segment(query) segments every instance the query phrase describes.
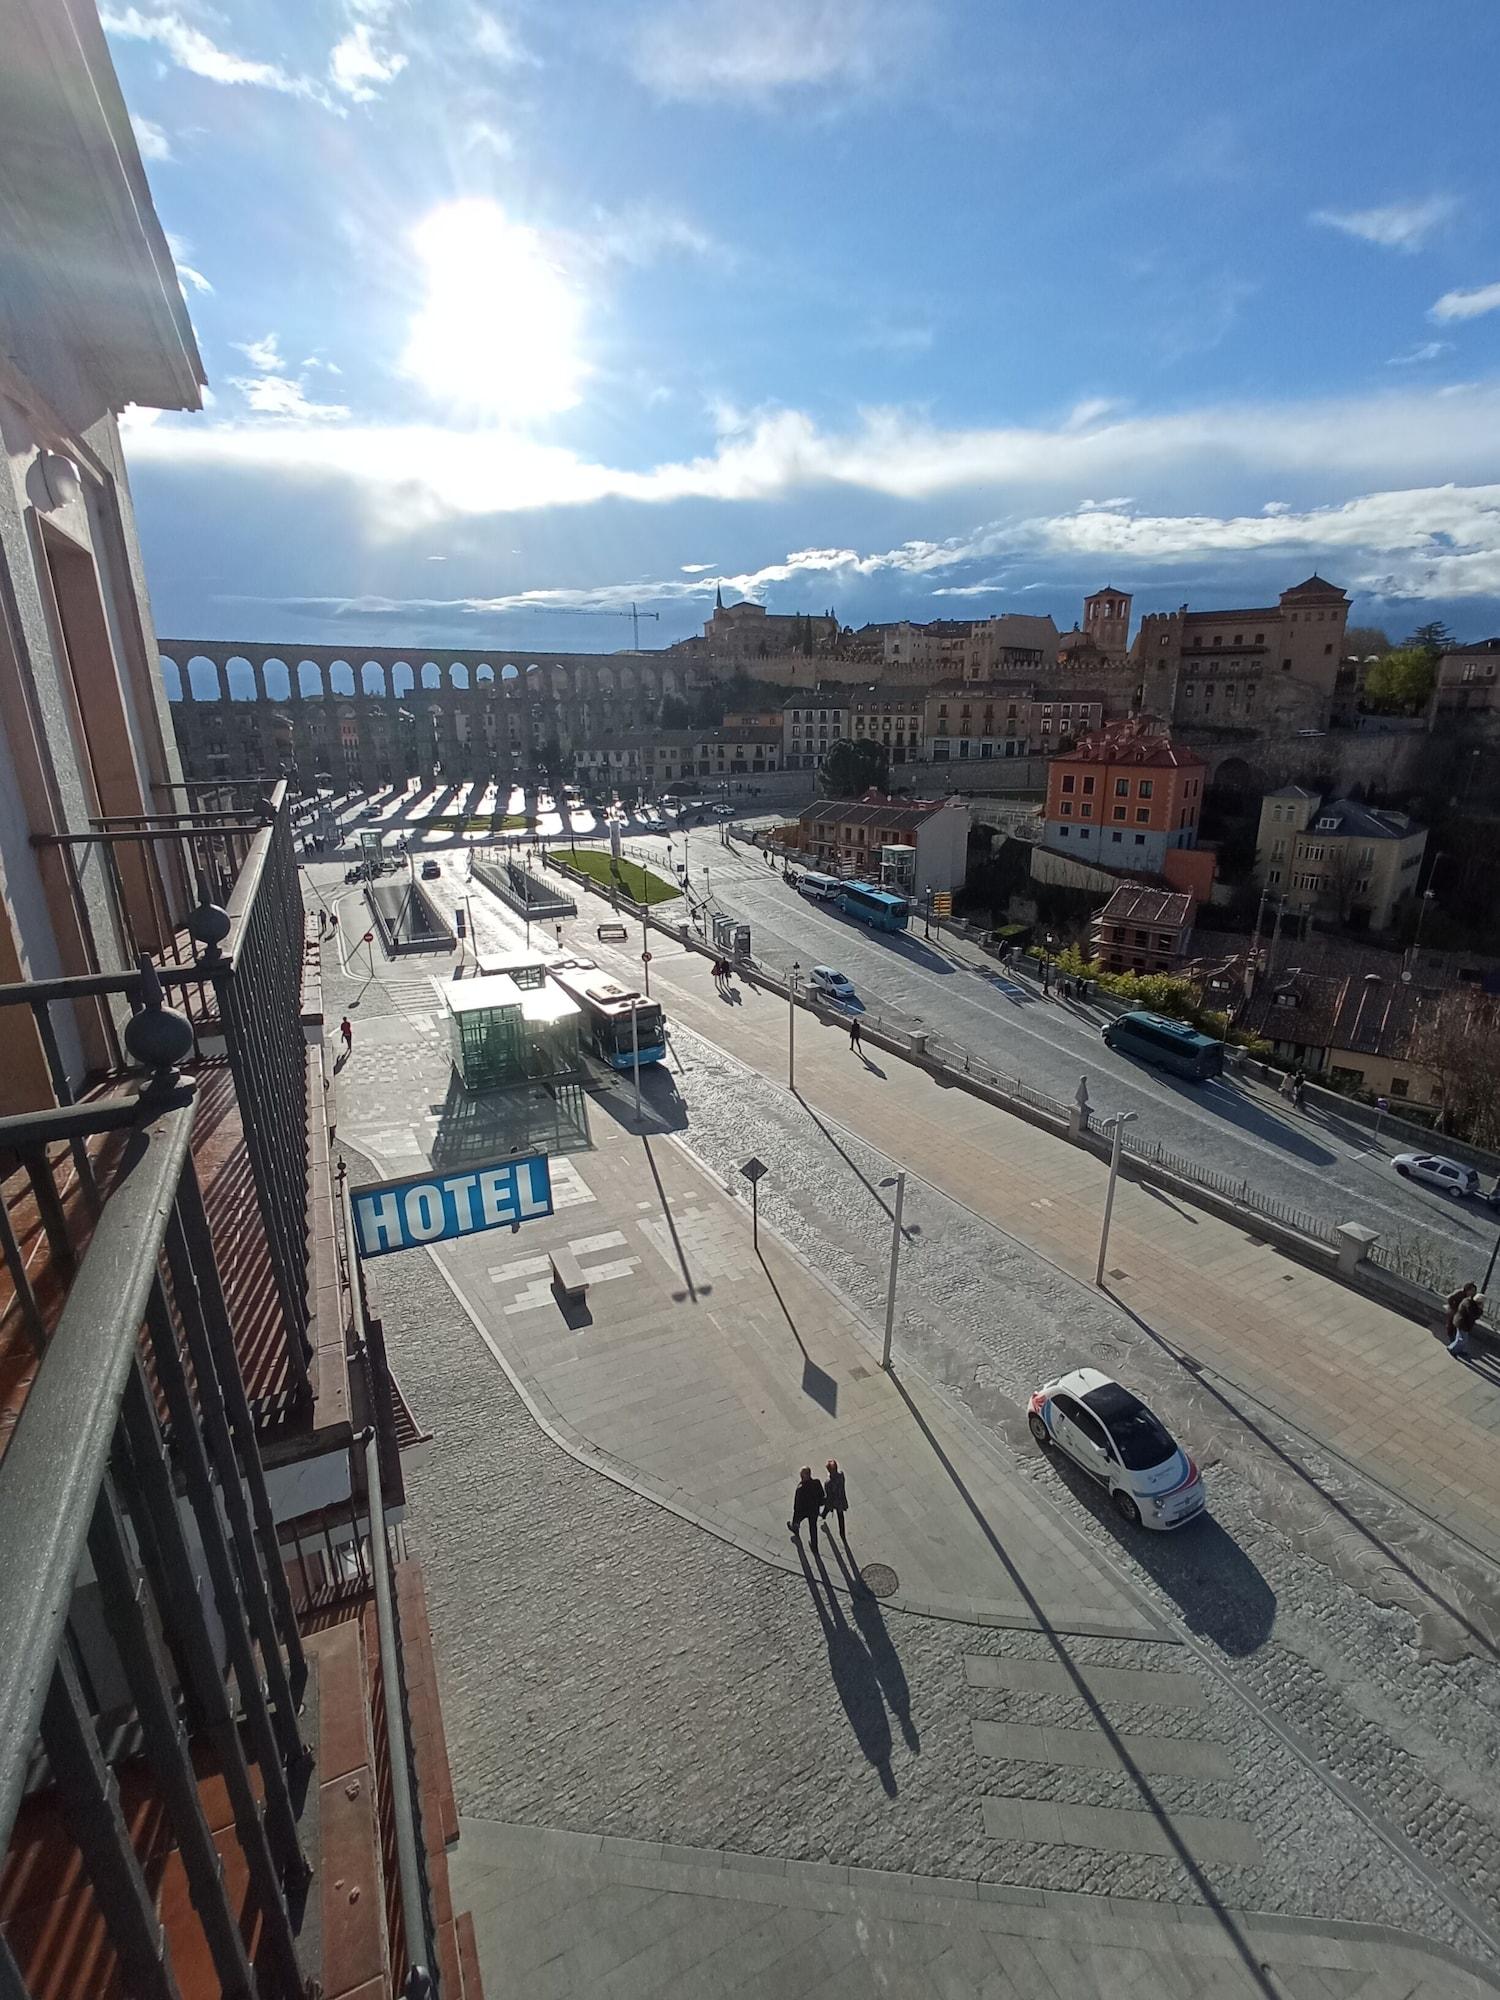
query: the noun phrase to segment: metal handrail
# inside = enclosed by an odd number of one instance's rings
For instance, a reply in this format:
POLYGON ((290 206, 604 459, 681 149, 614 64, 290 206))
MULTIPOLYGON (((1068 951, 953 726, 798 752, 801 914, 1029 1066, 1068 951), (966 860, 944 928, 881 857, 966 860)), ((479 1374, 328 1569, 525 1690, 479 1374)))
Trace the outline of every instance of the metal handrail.
POLYGON ((0 1465, 0 1520, 7 1524, 4 1561, 0 1565, 0 1630, 5 1636, 7 1671, 0 1679, 0 1837, 8 1837, 18 1808, 98 1495, 117 1430, 122 1399, 176 1192, 187 1160, 195 1103, 190 1087, 164 1106, 147 1095, 133 1102, 137 1122, 90 1243, 0 1465), (23 1541, 20 1523, 32 1531, 23 1541))

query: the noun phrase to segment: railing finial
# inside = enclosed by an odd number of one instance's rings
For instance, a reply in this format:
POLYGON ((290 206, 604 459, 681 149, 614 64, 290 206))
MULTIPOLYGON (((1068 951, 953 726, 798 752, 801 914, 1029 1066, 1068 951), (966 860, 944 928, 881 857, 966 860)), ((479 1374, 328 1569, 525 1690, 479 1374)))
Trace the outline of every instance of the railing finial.
POLYGON ((203 948, 204 962, 211 962, 220 957, 222 942, 231 928, 231 920, 226 910, 213 901, 207 876, 201 872, 198 879, 199 902, 186 918, 185 925, 189 933, 203 948))
POLYGON ((191 1052, 194 1044, 193 1028, 185 1015, 164 1003, 163 989, 155 966, 147 954, 138 954, 141 1008, 131 1016, 122 1033, 126 1051, 137 1061, 152 1072, 148 1089, 168 1089, 179 1080, 177 1065, 191 1052))

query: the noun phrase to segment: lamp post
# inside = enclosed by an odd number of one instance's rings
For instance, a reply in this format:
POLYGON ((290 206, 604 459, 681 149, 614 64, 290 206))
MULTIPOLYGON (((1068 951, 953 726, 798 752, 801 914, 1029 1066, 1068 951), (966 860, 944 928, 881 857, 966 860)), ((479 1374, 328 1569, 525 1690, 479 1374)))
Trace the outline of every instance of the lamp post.
POLYGON ((795 1030, 796 988, 801 963, 794 961, 788 973, 788 1081, 789 1089, 795 1092, 795 1030))
POLYGON ((638 1015, 639 1000, 633 1000, 631 1009, 632 1031, 632 1050, 634 1085, 634 1109, 637 1126, 641 1125, 641 1082, 638 1015))
POLYGON ((1120 1161, 1123 1129, 1124 1125, 1135 1120, 1138 1114, 1123 1111, 1106 1121, 1111 1128, 1112 1138, 1109 1173, 1102 1222, 1095 1281, 1096 1286, 1102 1289, 1113 1205, 1120 1161))
POLYGON ((891 1363, 896 1290, 902 1234, 902 1214, 906 1173, 902 1170, 892 1179, 888 1177, 879 1184, 883 1187, 894 1186, 893 1221, 881 1366, 883 1370, 890 1371, 891 1363))

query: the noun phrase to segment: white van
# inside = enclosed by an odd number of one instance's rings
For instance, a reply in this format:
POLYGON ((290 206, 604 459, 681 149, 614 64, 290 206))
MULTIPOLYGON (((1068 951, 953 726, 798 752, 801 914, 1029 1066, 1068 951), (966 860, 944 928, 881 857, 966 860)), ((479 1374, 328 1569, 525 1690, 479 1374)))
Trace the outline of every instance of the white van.
POLYGON ((839 880, 822 874, 806 872, 801 876, 797 886, 801 893, 815 900, 830 900, 840 895, 843 885, 839 880))

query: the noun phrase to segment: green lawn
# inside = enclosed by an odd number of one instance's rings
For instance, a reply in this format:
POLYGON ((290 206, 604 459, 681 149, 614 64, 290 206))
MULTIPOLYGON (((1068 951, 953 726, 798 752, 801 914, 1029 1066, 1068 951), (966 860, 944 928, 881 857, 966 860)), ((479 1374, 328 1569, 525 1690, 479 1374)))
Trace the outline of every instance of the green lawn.
POLYGON ((575 868, 607 889, 613 883, 631 900, 649 905, 675 898, 681 893, 676 886, 627 858, 614 864, 607 849, 549 849, 559 861, 575 868))

